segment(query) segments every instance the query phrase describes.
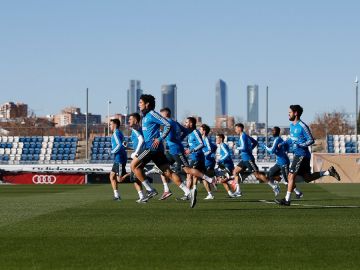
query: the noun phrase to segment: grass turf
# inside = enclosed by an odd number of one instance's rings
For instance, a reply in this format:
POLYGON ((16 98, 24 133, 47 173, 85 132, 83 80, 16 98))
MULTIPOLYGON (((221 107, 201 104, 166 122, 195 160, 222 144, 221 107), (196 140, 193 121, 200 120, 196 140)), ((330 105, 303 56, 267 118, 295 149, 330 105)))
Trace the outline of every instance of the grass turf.
POLYGON ((189 202, 177 202, 174 198, 182 193, 175 187, 171 187, 176 194, 165 201, 152 200, 146 205, 135 204, 136 194, 131 185, 125 184, 119 187, 123 198, 121 202, 112 201, 112 192, 109 185, 59 186, 0 186, 0 269, 204 269, 358 269, 360 262, 358 254, 360 243, 360 208, 325 208, 321 205, 360 206, 360 185, 352 184, 316 184, 299 185, 305 195, 303 199, 294 203, 300 204, 285 208, 277 205, 263 203, 258 200, 273 200, 273 193, 267 185, 242 185, 244 196, 238 199, 228 199, 222 189, 215 194, 216 199, 212 201, 202 201, 205 196, 204 190, 200 188, 198 204, 195 209, 189 209, 189 202))

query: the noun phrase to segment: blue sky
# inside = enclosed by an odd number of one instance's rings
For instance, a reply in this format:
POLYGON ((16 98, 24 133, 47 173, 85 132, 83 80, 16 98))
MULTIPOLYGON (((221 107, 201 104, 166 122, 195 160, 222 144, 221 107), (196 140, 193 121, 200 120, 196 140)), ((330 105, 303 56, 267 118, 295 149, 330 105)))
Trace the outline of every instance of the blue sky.
POLYGON ((355 112, 355 98, 354 82, 355 76, 360 74, 360 1, 293 1, 277 0, 229 1, 194 0, 168 1, 161 0, 115 1, 68 0, 56 1, 6 1, 0 0, 0 104, 10 100, 26 102, 39 115, 58 113, 64 107, 70 105, 80 106, 85 111, 85 88, 90 88, 90 112, 106 115, 107 109, 107 100, 112 99, 111 112, 125 113, 126 93, 130 79, 140 79, 144 91, 156 95, 160 108, 160 86, 166 83, 176 83, 178 87, 178 114, 181 118, 186 112, 203 116, 204 121, 213 124, 215 111, 215 83, 220 77, 228 84, 229 113, 246 119, 246 85, 257 83, 260 87, 260 121, 265 119, 264 105, 266 84, 270 90, 270 124, 287 125, 288 104, 298 103, 304 106, 304 120, 310 122, 317 113, 336 110, 355 112))

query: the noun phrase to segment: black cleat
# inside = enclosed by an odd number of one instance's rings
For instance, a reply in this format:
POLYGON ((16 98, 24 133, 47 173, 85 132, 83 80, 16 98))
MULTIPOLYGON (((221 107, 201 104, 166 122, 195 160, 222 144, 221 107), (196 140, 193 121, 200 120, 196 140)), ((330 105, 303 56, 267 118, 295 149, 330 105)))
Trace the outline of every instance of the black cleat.
POLYGON ((341 180, 340 176, 336 170, 332 165, 328 170, 330 175, 330 176, 334 177, 337 181, 340 181, 341 180))
POLYGON ((283 206, 290 206, 291 202, 286 200, 285 198, 284 198, 280 200, 276 199, 275 200, 276 203, 283 206))
POLYGON ((300 194, 296 194, 296 199, 300 199, 304 196, 302 192, 298 193, 300 194))

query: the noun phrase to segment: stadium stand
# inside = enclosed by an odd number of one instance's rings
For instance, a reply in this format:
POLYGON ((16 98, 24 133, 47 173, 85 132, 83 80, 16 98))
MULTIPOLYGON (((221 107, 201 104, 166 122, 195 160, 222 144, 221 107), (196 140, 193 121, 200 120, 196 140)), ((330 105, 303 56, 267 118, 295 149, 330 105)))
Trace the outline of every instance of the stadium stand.
POLYGON ((328 135, 327 138, 327 152, 330 153, 342 154, 347 153, 359 153, 360 151, 360 135, 357 135, 358 137, 355 135, 328 135))
POLYGON ((76 158, 78 138, 76 137, 52 136, 34 136, 30 137, 8 136, 2 136, 0 139, 0 162, 25 163, 32 163, 50 161, 73 162, 76 158))

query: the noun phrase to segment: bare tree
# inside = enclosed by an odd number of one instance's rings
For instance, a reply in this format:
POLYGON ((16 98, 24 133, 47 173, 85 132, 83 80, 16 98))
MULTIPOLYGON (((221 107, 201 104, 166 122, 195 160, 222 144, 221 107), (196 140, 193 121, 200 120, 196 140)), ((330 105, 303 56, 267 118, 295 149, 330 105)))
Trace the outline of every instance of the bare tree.
POLYGON ((320 139, 325 138, 327 134, 350 134, 354 132, 354 128, 349 124, 345 117, 344 113, 336 111, 329 113, 323 113, 316 116, 314 121, 309 125, 315 138, 320 139))

